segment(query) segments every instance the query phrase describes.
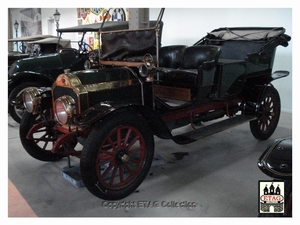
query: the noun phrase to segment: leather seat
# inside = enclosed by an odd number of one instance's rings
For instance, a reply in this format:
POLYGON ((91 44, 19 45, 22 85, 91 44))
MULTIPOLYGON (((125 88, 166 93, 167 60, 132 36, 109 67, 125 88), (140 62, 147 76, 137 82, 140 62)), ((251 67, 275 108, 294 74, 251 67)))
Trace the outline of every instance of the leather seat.
MULTIPOLYGON (((203 75, 203 71, 206 70, 210 71, 217 64, 220 53, 221 50, 219 46, 205 45, 201 46, 195 46, 187 47, 184 51, 182 58, 180 67, 177 69, 168 70, 167 72, 163 71, 160 75, 160 84, 166 86, 189 88, 191 89, 192 96, 195 95, 202 84, 204 79, 207 79, 203 75)), ((205 76, 210 76, 209 80, 213 80, 211 76, 214 76, 214 70, 209 73, 205 73, 205 76)))
POLYGON ((168 68, 172 68, 177 69, 181 66, 181 62, 183 57, 184 50, 188 47, 185 45, 173 45, 169 46, 165 46, 159 49, 159 66, 161 67, 168 68))

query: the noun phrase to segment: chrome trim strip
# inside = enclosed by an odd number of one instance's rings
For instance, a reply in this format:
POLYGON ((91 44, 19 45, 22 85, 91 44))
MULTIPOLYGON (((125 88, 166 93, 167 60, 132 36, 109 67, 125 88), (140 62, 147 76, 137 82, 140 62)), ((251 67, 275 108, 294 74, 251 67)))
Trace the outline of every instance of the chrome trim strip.
POLYGON ((137 83, 139 83, 135 80, 127 79, 129 80, 120 80, 116 81, 104 82, 92 84, 83 85, 83 87, 86 91, 90 92, 94 92, 104 90, 110 89, 108 90, 119 88, 133 85, 137 83))

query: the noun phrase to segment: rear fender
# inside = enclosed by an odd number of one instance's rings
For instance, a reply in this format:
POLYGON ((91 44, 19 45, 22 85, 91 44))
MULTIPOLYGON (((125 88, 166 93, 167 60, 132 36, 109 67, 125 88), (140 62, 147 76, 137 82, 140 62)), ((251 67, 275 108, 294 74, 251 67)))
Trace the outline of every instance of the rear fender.
POLYGON ((122 114, 122 112, 126 113, 130 112, 134 113, 138 116, 143 116, 152 130, 154 134, 160 138, 167 139, 172 139, 172 135, 166 125, 158 114, 151 109, 145 106, 128 103, 122 102, 102 102, 90 108, 81 114, 77 116, 72 119, 72 124, 81 127, 87 127, 94 126, 98 122, 109 116, 113 116, 113 114, 122 114))
POLYGON ((274 88, 274 86, 270 83, 263 85, 256 85, 250 88, 244 90, 243 94, 243 98, 245 102, 244 109, 244 113, 249 115, 256 115, 260 105, 261 97, 268 88, 274 88))
POLYGON ((278 79, 283 78, 289 75, 289 72, 287 71, 274 71, 276 72, 272 73, 271 78, 272 76, 272 81, 278 79))
POLYGON ((243 98, 247 101, 252 101, 257 102, 263 92, 268 86, 272 86, 271 82, 275 80, 283 78, 289 76, 290 72, 285 70, 279 70, 272 73, 263 73, 253 76, 247 76, 245 86, 241 94, 243 98))

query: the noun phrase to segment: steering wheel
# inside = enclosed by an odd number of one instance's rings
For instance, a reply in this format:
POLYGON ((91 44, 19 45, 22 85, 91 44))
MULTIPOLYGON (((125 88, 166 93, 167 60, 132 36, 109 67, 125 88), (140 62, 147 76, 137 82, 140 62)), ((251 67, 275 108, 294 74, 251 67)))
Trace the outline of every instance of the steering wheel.
POLYGON ((85 42, 83 42, 79 41, 78 44, 80 52, 85 53, 90 52, 88 51, 93 51, 93 49, 90 45, 85 42))
POLYGON ((99 59, 98 50, 92 50, 94 51, 90 51, 89 54, 89 60, 93 62, 93 61, 97 60, 98 57, 99 59))
POLYGON ((146 53, 143 58, 143 61, 146 62, 153 62, 153 56, 151 54, 147 53, 146 53))
POLYGON ((38 45, 34 45, 31 50, 31 56, 34 57, 39 55, 40 53, 40 46, 38 45))
POLYGON ((26 53, 26 46, 22 44, 19 46, 19 50, 22 52, 20 53, 26 53))

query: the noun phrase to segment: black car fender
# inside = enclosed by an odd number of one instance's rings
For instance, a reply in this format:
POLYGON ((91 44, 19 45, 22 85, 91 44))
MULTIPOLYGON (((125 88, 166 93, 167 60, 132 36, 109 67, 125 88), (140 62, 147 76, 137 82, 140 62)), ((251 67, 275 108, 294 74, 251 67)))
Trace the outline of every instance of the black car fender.
POLYGON ((81 127, 88 127, 96 125, 100 121, 109 116, 119 116, 123 113, 134 113, 138 116, 142 116, 147 122, 149 126, 152 130, 154 134, 160 138, 167 139, 172 139, 172 135, 170 131, 164 122, 158 114, 154 111, 148 107, 142 105, 123 102, 117 102, 102 102, 90 108, 84 112, 79 115, 75 116, 72 120, 72 124, 81 127))
POLYGON ((251 87, 245 88, 242 94, 242 98, 244 101, 244 113, 250 115, 257 115, 259 108, 261 103, 262 97, 269 87, 270 88, 274 88, 274 87, 272 83, 266 83, 268 84, 256 85, 255 85, 251 87))
POLYGON ((53 79, 51 79, 48 75, 40 73, 29 71, 22 71, 9 76, 8 79, 8 89, 11 90, 13 89, 20 84, 26 82, 36 82, 46 86, 50 88, 53 83, 53 79))

